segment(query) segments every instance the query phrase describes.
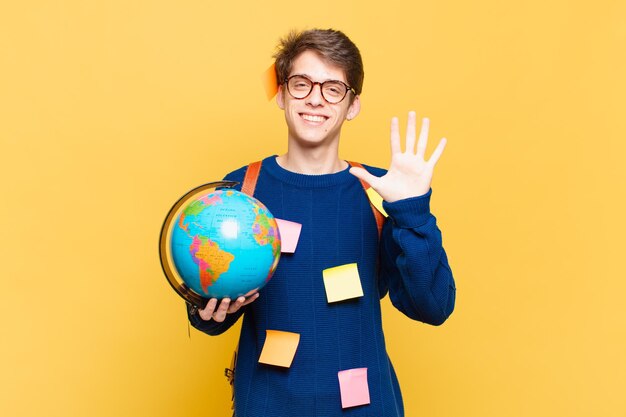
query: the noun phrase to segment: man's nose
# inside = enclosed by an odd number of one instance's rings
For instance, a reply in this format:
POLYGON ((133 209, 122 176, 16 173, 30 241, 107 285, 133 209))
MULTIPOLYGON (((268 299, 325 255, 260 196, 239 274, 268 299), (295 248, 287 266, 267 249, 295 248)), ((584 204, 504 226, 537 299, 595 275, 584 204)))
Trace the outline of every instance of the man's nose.
POLYGON ((307 103, 316 106, 324 104, 324 99, 322 95, 321 86, 321 84, 317 83, 315 84, 314 84, 310 93, 307 97, 307 103))

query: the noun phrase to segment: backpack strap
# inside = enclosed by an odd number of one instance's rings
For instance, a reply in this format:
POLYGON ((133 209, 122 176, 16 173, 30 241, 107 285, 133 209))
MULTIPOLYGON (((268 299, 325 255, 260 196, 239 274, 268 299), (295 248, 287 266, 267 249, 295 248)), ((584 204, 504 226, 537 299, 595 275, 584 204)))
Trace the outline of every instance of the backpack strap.
MULTIPOLYGON (((378 232, 379 240, 382 233, 382 230, 385 219, 384 215, 379 211, 375 207, 370 200, 370 205, 376 221, 378 232)), ((353 167, 357 167, 365 169, 362 164, 357 162, 349 161, 347 162, 353 167)), ((366 192, 370 187, 368 183, 360 179, 358 179, 366 192)))
POLYGON ((262 161, 257 161, 250 164, 247 169, 242 183, 241 192, 242 192, 250 196, 254 196, 254 193, 259 174, 261 169, 262 161))
MULTIPOLYGON (((253 196, 261 168, 262 161, 257 161, 250 164, 248 167, 242 183, 241 192, 253 196)), ((374 205, 370 201, 370 205, 375 218, 379 239, 380 237, 385 219, 384 215, 377 210, 374 205)), ((363 165, 357 162, 348 161, 352 167, 358 167, 364 169, 363 165)), ((370 185, 364 181, 359 179, 362 186, 365 191, 370 188, 370 185)))

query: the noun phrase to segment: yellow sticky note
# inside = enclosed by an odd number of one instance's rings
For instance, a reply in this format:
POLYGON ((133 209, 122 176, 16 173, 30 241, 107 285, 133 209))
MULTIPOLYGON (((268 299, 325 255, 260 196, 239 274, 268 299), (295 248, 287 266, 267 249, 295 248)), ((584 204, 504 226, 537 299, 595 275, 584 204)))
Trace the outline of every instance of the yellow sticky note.
POLYGON ((273 64, 263 73, 263 82, 266 95, 268 100, 270 100, 277 94, 278 90, 278 86, 275 69, 275 64, 273 64))
POLYGON ((289 332, 274 330, 266 330, 266 339, 258 362, 283 367, 290 367, 296 352, 300 338, 300 334, 289 332))
POLYGON ((327 299, 329 303, 363 296, 363 292, 356 262, 323 270, 323 279, 326 291, 327 299))
POLYGON ((368 197, 370 201, 378 211, 384 215, 386 217, 388 216, 382 205, 383 203, 383 199, 374 189, 370 187, 366 191, 368 197))

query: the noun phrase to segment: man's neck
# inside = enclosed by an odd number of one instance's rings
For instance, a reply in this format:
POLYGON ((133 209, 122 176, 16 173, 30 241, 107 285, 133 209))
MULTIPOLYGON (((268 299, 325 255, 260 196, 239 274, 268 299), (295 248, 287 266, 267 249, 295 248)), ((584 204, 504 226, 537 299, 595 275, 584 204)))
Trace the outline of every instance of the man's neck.
POLYGON ((283 168, 289 171, 309 175, 317 175, 337 173, 347 168, 347 163, 338 157, 338 153, 336 148, 311 148, 303 149, 296 146, 290 146, 286 154, 277 157, 276 162, 283 168))

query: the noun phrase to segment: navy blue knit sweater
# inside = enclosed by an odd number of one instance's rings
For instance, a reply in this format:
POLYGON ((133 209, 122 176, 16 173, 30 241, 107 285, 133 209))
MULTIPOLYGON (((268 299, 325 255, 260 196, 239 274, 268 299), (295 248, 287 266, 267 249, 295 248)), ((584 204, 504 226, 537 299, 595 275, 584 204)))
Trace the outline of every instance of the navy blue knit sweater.
MULTIPOLYGON (((260 292, 259 299, 234 314, 229 315, 224 322, 204 321, 196 314, 189 314, 190 323, 196 328, 210 335, 222 334, 243 315, 235 380, 235 409, 237 417, 323 417, 346 416, 395 417, 404 415, 401 393, 395 373, 386 351, 382 327, 380 299, 389 292, 392 304, 410 318, 438 326, 452 313, 455 302, 455 284, 442 244, 441 234, 429 209, 430 191, 426 195, 383 204, 388 214, 379 246, 376 223, 368 199, 358 179, 345 170, 334 174, 304 175, 291 172, 280 167, 274 156, 264 159, 254 195, 277 217, 303 224, 295 254, 282 254, 275 275, 260 292), (332 304, 327 302, 322 273, 324 269, 356 262, 365 296, 332 304), (300 333, 300 342, 291 367, 283 368, 258 363, 268 329, 300 333), (371 404, 342 409, 338 371, 366 367, 371 404)), ((246 166, 226 176, 227 180, 243 182, 246 166)), ((364 166, 372 175, 383 176, 385 170, 364 166)))

